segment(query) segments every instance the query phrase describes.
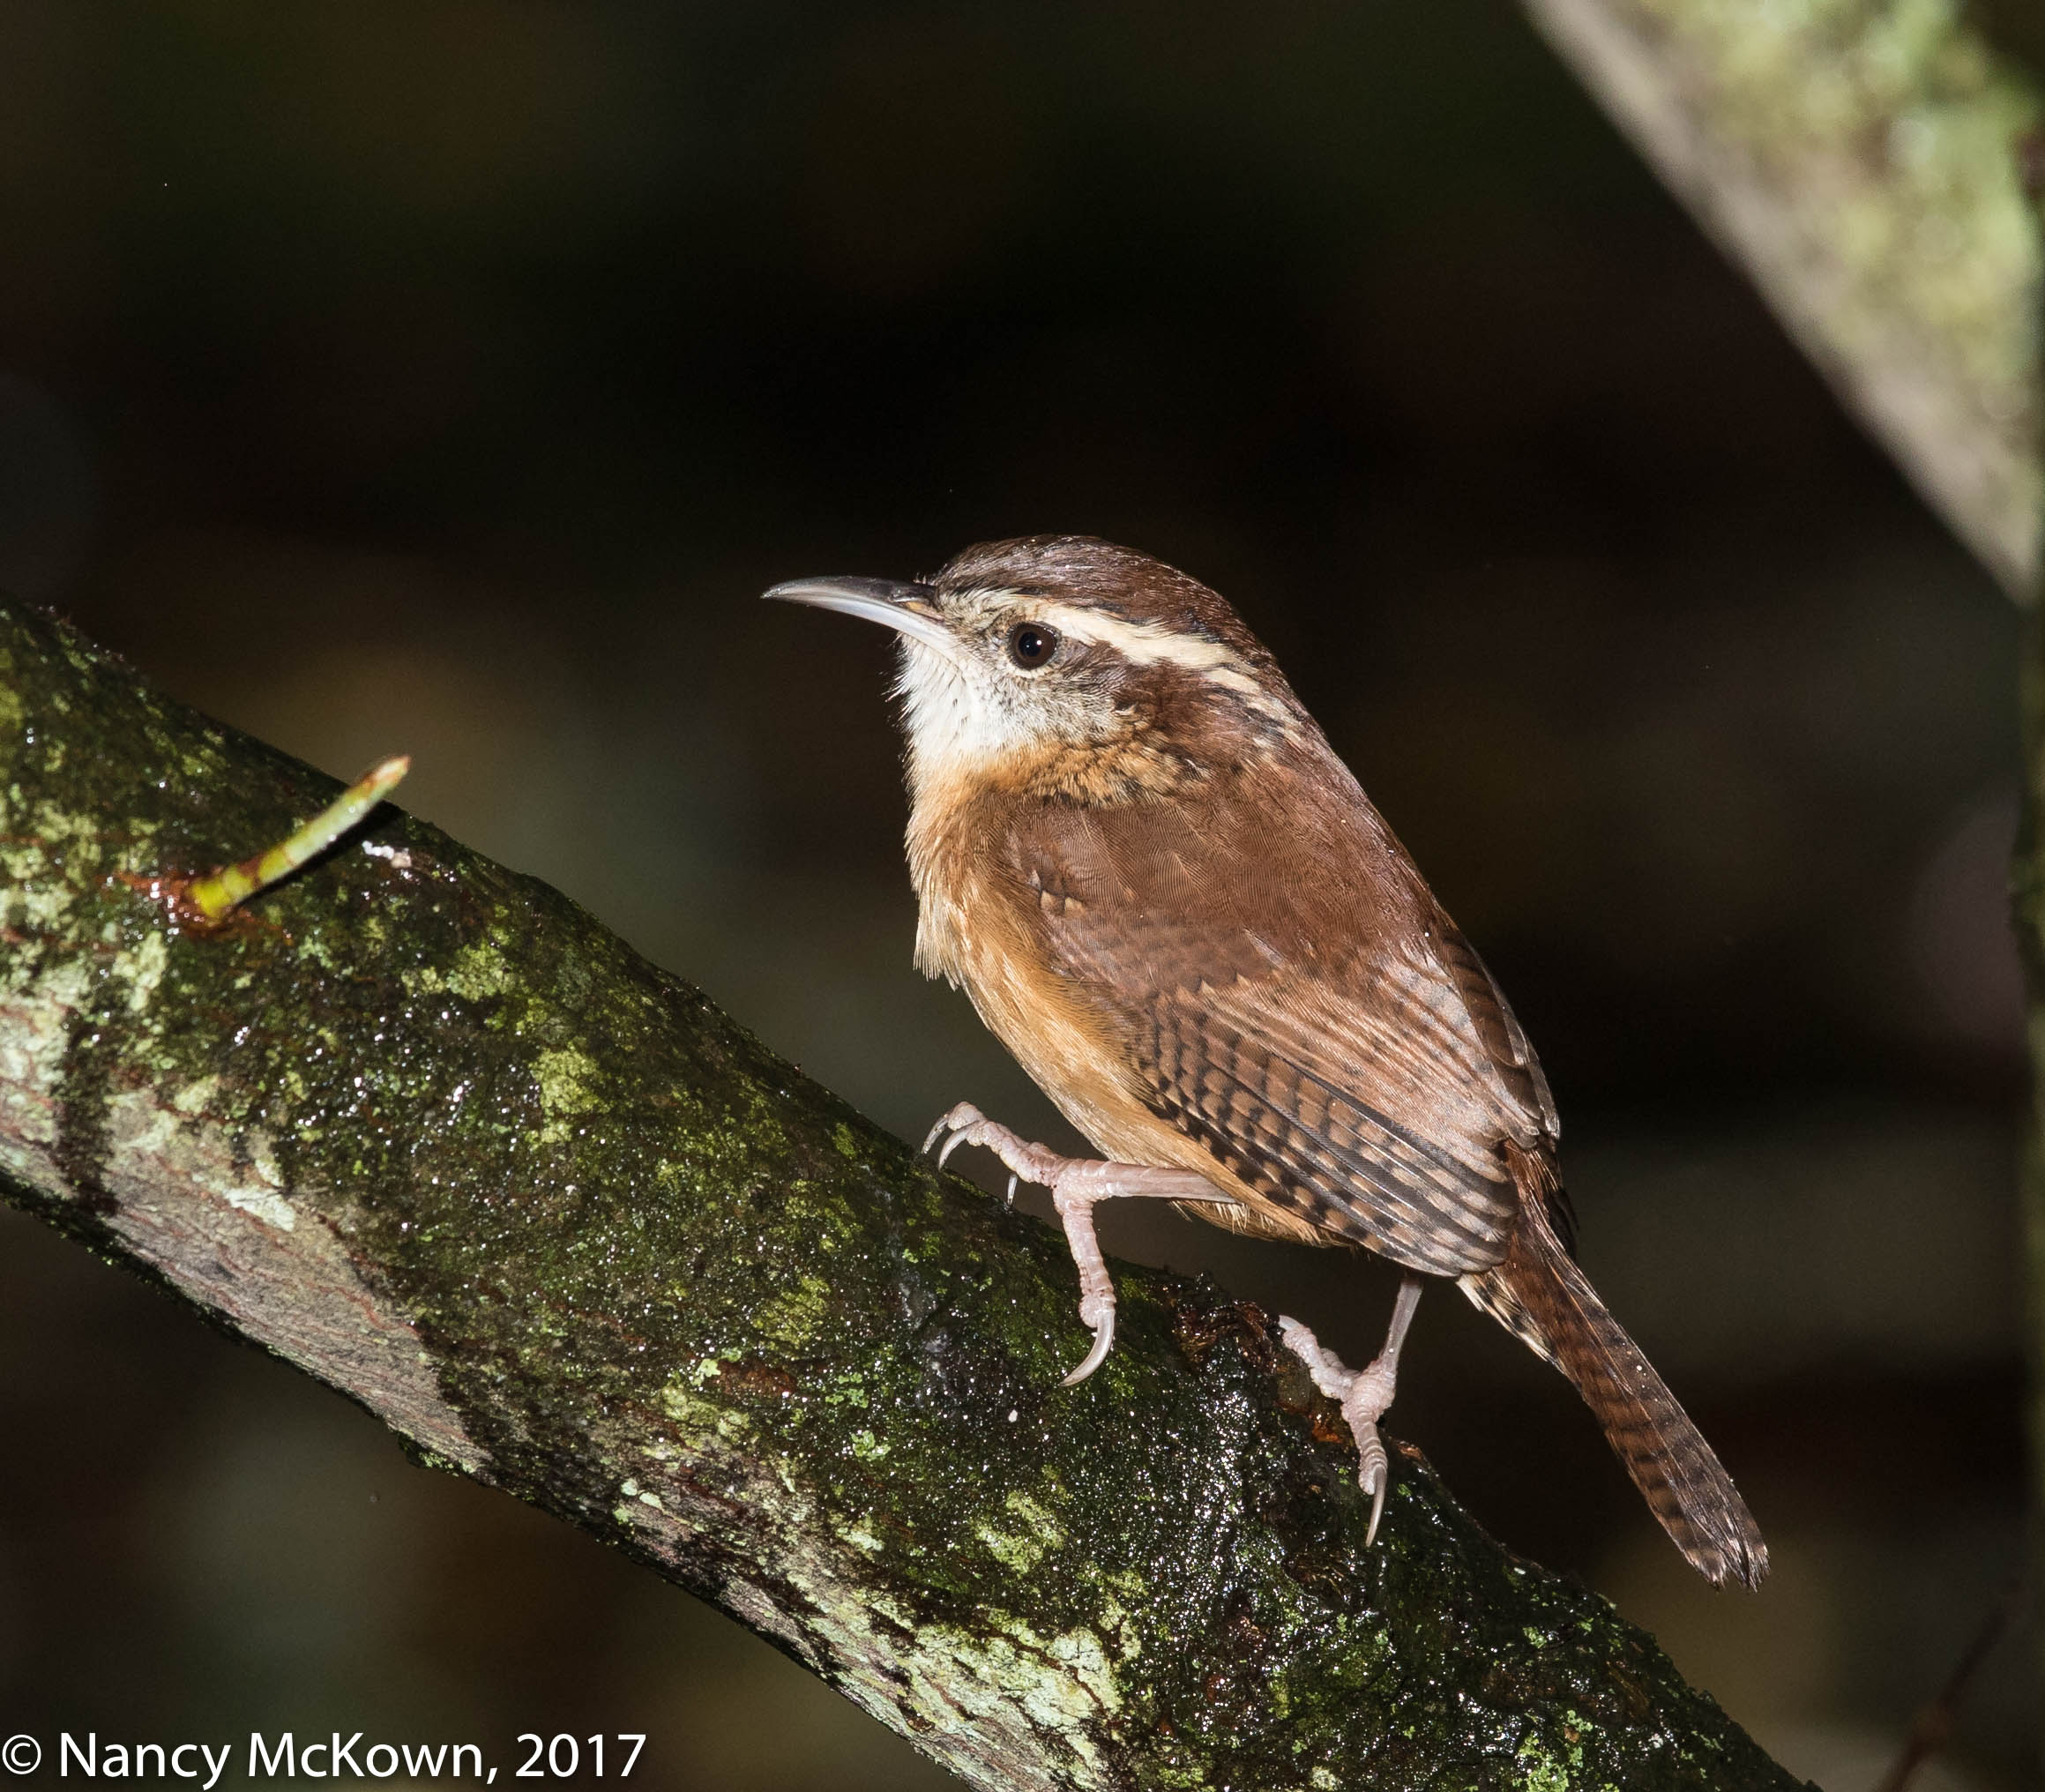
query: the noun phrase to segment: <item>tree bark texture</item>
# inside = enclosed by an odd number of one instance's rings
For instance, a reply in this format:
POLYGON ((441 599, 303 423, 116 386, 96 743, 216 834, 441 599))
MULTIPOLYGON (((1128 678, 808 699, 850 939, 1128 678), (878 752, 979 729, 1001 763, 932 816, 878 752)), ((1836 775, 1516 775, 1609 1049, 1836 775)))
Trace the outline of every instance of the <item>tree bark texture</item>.
POLYGON ((1527 11, 1671 188, 1756 283, 1780 318, 1932 504, 2014 597, 2028 604, 2037 585, 2045 494, 2039 375, 2040 237, 2030 191, 2045 175, 2038 96, 1965 22, 1960 0, 1523 0, 1527 11))
POLYGON ((269 843, 332 796, 331 780, 168 701, 57 623, 0 607, 0 1188, 8 1198, 347 1393, 389 1424, 419 1460, 497 1485, 594 1533, 753 1627, 971 1783, 986 1788, 1785 1788, 1794 1783, 1600 1597, 1505 1552, 1460 1512, 1417 1455, 1397 1453, 1386 1525, 1371 1549, 1346 1430, 1275 1340, 1271 1317, 1201 1282, 1122 1266, 1118 1349, 1081 1388, 1057 1385, 1076 1336, 1073 1273, 1057 1236, 921 1161, 548 887, 501 869, 394 810, 219 928, 198 922, 180 880, 269 843))

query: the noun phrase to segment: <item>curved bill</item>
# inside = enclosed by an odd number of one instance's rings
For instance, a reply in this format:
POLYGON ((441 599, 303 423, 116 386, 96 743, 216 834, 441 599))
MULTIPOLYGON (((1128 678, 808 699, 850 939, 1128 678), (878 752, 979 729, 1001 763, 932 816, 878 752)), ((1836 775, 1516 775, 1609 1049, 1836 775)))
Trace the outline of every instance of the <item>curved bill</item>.
POLYGON ((762 594, 768 600, 791 601, 841 612, 875 622, 922 642, 949 658, 956 657, 958 644, 935 602, 931 586, 858 577, 827 577, 797 579, 780 584, 762 594))

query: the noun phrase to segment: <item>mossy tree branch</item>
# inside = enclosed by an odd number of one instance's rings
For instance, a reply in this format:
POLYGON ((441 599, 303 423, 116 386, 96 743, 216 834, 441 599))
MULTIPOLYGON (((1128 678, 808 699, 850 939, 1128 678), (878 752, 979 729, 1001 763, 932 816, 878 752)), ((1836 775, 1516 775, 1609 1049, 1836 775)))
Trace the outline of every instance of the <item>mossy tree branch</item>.
POLYGON ((734 1614, 972 1783, 989 1788, 1576 1786, 1781 1788, 1789 1780, 1601 1600, 1504 1552, 1458 1509, 1417 1457, 1399 1458, 1384 1538, 1370 1550, 1343 1428, 1273 1340, 1269 1317, 1201 1283, 1123 1267, 1120 1348, 1089 1384, 1058 1387, 1074 1329, 1072 1271, 1055 1235, 936 1172, 561 898, 393 810, 224 924, 208 925, 183 897, 184 879, 279 837, 333 795, 332 780, 168 702, 57 623, 0 607, 0 1192, 355 1399, 428 1462, 504 1488, 601 1536, 734 1614))

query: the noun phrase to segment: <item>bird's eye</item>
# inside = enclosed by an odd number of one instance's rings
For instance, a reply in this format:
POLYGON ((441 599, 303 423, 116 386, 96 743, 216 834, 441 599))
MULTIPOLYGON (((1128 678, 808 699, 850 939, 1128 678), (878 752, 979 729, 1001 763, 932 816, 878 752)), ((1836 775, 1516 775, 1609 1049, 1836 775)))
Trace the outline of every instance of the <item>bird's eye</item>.
POLYGON ((1009 630, 1006 638, 1007 650, 1012 661, 1019 667, 1032 668, 1041 667, 1049 661, 1057 648, 1059 638, 1056 632, 1039 623, 1021 621, 1009 630))

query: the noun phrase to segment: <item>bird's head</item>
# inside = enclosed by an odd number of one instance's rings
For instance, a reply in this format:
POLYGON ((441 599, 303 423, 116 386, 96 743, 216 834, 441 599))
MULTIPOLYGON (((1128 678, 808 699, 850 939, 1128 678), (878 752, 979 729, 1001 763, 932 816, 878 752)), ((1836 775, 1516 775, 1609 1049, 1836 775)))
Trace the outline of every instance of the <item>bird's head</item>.
POLYGON ((1218 594, 1151 557, 1088 537, 1038 536, 968 548, 922 583, 832 577, 788 581, 765 594, 879 621, 899 633, 903 653, 895 691, 902 698, 913 788, 983 781, 1078 801, 1115 801, 1161 793, 1271 752, 1313 728, 1270 655, 1218 594))

